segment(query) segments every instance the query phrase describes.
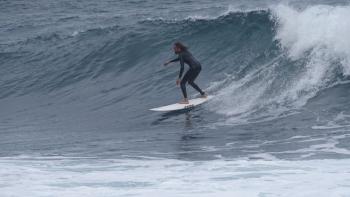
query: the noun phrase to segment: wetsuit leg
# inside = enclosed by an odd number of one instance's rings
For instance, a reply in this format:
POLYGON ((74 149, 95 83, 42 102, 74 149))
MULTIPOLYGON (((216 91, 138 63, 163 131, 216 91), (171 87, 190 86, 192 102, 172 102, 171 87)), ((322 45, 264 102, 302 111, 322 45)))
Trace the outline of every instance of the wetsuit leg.
POLYGON ((182 79, 180 84, 183 95, 183 96, 186 100, 187 96, 186 87, 186 83, 187 83, 189 78, 190 78, 191 73, 191 69, 189 70, 188 70, 182 79))
POLYGON ((187 98, 186 84, 187 82, 202 95, 206 94, 199 88, 197 84, 194 83, 194 81, 199 74, 201 70, 200 68, 198 69, 189 69, 186 73, 182 79, 180 85, 181 83, 181 88, 184 98, 187 98))
POLYGON ((199 88, 197 84, 194 83, 194 81, 197 77, 199 74, 201 70, 200 68, 198 69, 193 70, 192 74, 191 75, 189 81, 188 79, 188 83, 202 95, 206 94, 199 88))

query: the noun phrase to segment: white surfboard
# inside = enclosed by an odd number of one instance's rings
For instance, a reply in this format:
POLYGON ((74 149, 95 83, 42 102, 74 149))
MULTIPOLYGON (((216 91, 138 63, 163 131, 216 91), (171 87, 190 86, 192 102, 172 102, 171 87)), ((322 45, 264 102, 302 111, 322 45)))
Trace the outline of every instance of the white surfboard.
POLYGON ((169 105, 156 108, 149 109, 152 111, 167 112, 180 110, 192 108, 201 104, 207 101, 213 97, 214 96, 209 96, 206 98, 197 98, 189 100, 189 104, 181 104, 177 103, 169 105))

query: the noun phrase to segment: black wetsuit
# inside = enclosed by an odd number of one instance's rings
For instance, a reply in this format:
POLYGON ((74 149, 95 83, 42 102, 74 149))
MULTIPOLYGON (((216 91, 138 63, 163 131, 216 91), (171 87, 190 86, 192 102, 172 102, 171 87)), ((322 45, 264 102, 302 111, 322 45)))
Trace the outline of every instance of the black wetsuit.
POLYGON ((201 70, 201 64, 194 58, 190 52, 186 50, 187 51, 183 51, 178 54, 178 58, 172 60, 169 62, 173 62, 180 61, 181 69, 180 67, 179 79, 181 79, 184 69, 184 63, 186 63, 190 68, 186 73, 182 79, 180 85, 181 83, 181 88, 184 98, 187 98, 186 85, 187 82, 202 95, 206 94, 194 83, 194 81, 200 72, 201 70))

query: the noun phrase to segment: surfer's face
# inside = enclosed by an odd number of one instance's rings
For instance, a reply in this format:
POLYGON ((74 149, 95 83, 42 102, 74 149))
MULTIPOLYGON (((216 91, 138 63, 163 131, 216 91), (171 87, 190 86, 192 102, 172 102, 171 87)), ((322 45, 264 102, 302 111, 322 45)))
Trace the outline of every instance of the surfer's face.
POLYGON ((181 52, 181 49, 179 47, 175 46, 172 48, 174 49, 174 53, 177 54, 181 52))

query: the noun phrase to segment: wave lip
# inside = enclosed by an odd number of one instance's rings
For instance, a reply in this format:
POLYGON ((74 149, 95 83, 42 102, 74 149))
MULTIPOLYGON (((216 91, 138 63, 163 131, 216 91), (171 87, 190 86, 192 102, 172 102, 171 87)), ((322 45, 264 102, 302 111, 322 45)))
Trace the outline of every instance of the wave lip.
MULTIPOLYGON (((270 20, 276 22, 271 24, 273 38, 270 42, 275 43, 275 47, 278 48, 276 55, 264 62, 257 58, 251 67, 250 72, 243 73, 243 77, 237 77, 221 89, 216 91, 217 99, 209 108, 228 117, 226 123, 233 124, 269 120, 289 114, 299 109, 307 103, 309 99, 313 97, 326 88, 333 86, 345 75, 349 75, 350 61, 350 38, 346 35, 350 35, 350 22, 343 19, 350 17, 350 6, 313 6, 300 10, 281 4, 270 9, 269 14, 270 20)), ((273 52, 268 49, 262 53, 267 54, 273 52)), ((248 44, 246 41, 241 43, 248 44)), ((273 46, 271 49, 275 50, 273 46)))
POLYGON ((350 51, 350 40, 348 35, 350 34, 350 23, 344 19, 350 17, 350 6, 313 6, 301 11, 296 10, 290 7, 284 5, 280 5, 272 9, 275 15, 279 24, 276 39, 278 39, 283 47, 288 49, 290 57, 295 58, 299 58, 303 57, 303 54, 310 50, 316 51, 317 50, 327 50, 327 53, 331 53, 336 56, 337 56, 343 60, 343 65, 346 72, 348 73, 349 69, 350 51))

